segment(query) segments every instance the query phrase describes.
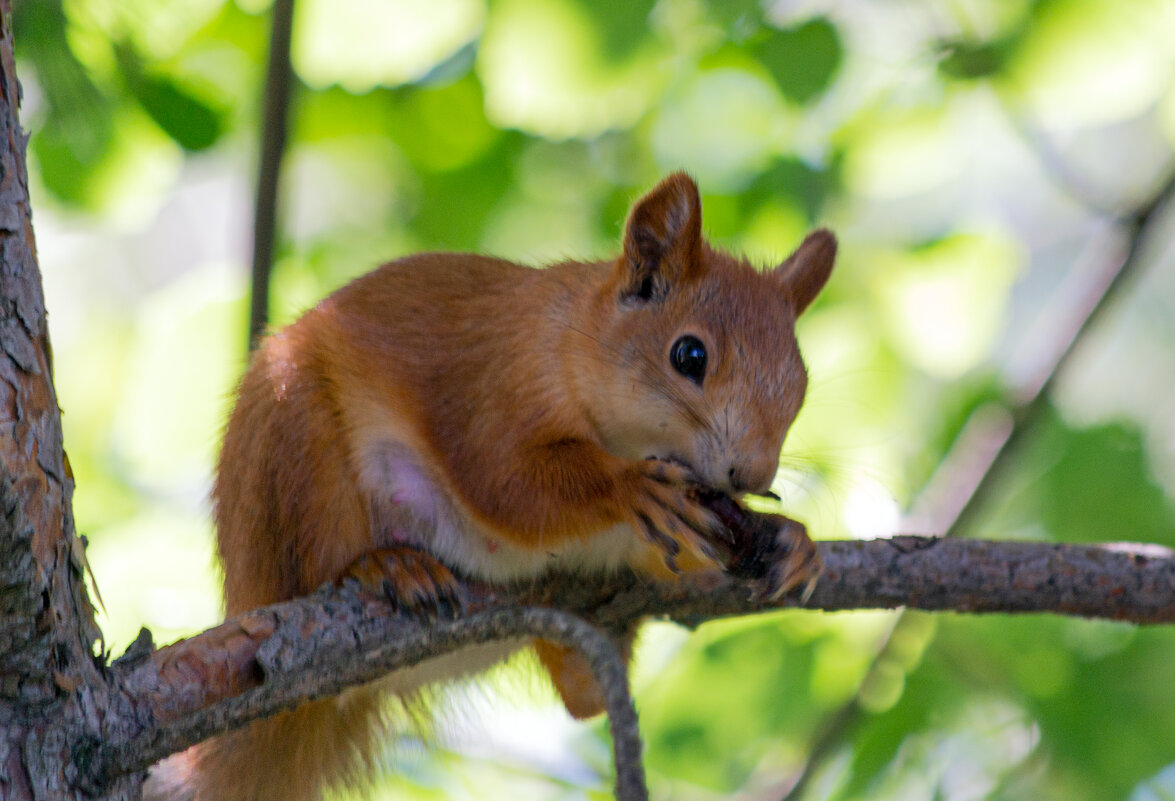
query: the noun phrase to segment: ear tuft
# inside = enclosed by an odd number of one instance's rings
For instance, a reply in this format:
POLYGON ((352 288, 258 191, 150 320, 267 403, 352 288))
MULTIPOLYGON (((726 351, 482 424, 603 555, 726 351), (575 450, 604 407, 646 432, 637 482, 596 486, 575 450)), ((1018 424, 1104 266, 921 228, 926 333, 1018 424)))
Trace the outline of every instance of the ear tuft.
POLYGON ((828 229, 818 229, 808 235, 792 255, 773 271, 783 285, 797 316, 809 306, 827 282, 834 264, 837 251, 837 239, 828 229))
POLYGON ((647 299, 652 296, 656 287, 682 279, 693 269, 701 250, 701 214, 699 193, 693 180, 683 172, 676 172, 667 177, 636 203, 629 215, 625 230, 623 269, 626 294, 647 299))

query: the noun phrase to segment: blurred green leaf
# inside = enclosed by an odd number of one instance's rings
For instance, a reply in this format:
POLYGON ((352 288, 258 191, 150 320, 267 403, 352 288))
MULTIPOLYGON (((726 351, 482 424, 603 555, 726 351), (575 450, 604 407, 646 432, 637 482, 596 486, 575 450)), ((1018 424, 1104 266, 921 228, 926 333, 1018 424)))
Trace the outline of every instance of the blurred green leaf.
POLYGON ((36 72, 37 82, 45 96, 45 107, 41 114, 40 125, 31 144, 44 185, 60 199, 74 205, 87 205, 94 199, 89 184, 110 149, 114 132, 111 103, 75 56, 66 38, 67 20, 59 0, 17 3, 14 16, 14 34, 19 42, 28 43, 20 50, 22 57, 29 59, 36 72))
POLYGON ((402 89, 397 95, 387 130, 412 163, 427 171, 444 171, 459 168, 485 156, 501 133, 486 120, 481 83, 471 71, 459 79, 444 85, 427 85, 402 89))
POLYGON ((793 102, 805 104, 822 95, 830 86, 843 60, 844 54, 839 31, 831 21, 825 18, 814 18, 794 27, 783 29, 767 29, 766 35, 755 43, 751 50, 768 70, 786 97, 793 102))
POLYGON ((649 16, 657 0, 574 0, 578 5, 582 6, 585 17, 590 18, 599 35, 601 46, 606 57, 613 61, 624 61, 649 37, 649 16))
POLYGON ((726 793, 742 785, 762 755, 768 736, 795 738, 809 729, 817 713, 809 696, 814 646, 788 634, 791 624, 786 615, 728 625, 713 625, 674 660, 663 677, 640 698, 642 727, 647 733, 649 769, 726 793))
POLYGON ((94 201, 92 179, 106 153, 105 147, 112 139, 112 122, 108 113, 99 106, 93 106, 91 113, 83 113, 84 123, 64 116, 52 115, 45 122, 30 145, 39 165, 39 175, 46 188, 60 200, 73 205, 88 206, 94 201))
POLYGON ((722 194, 740 193, 784 148, 789 131, 785 103, 776 86, 757 64, 744 59, 732 60, 721 52, 665 98, 652 122, 650 141, 659 164, 666 170, 686 168, 709 191, 722 194))
POLYGON ((291 121, 295 142, 315 143, 362 138, 383 138, 388 133, 396 106, 392 90, 379 89, 363 94, 354 94, 336 86, 318 91, 304 93, 298 98, 297 113, 291 121))
POLYGON ((1094 653, 1074 647, 1073 630, 1095 631, 1115 624, 1040 616, 950 616, 941 627, 927 665, 956 688, 954 693, 997 692, 1022 707, 1039 728, 1039 753, 1048 769, 1036 779, 1046 785, 1057 780, 1080 789, 1080 798, 1096 799, 1123 798, 1132 786, 1172 762, 1170 732, 1175 731, 1175 683, 1150 679, 1165 672, 1175 658, 1175 640, 1161 628, 1120 626, 1127 635, 1112 650, 1094 653))
POLYGON ((1072 428, 1054 413, 1047 416, 1038 427, 1025 460, 1040 466, 1042 471, 1029 487, 1040 520, 1056 540, 1076 542, 1117 541, 1127 540, 1175 545, 1175 507, 1162 488, 1156 485, 1140 433, 1135 427, 1124 424, 1108 424, 1085 428, 1072 428))
POLYGON ((781 198, 790 198, 803 210, 811 224, 821 220, 827 199, 840 191, 839 160, 834 154, 830 164, 823 166, 810 164, 792 155, 779 156, 767 169, 762 171, 748 189, 741 194, 744 212, 748 216, 764 202, 781 198))
POLYGON ((1057 130, 1094 129, 1132 120, 1148 112, 1168 91, 1170 84, 1170 44, 1174 25, 1171 4, 1165 0, 1124 3, 1107 0, 1050 0, 1033 4, 1029 20, 1001 75, 1000 87, 1007 90, 1017 108, 1057 130))
POLYGON ((486 4, 477 0, 404 0, 388 3, 365 0, 301 0, 293 32, 291 59, 298 76, 312 88, 320 89, 337 84, 360 95, 380 86, 389 87, 439 77, 458 62, 469 56, 468 46, 477 36, 485 21, 486 4))
POLYGON ((725 29, 734 41, 742 41, 759 29, 763 20, 763 10, 761 0, 708 0, 709 15, 721 26, 725 29))
POLYGON ((939 72, 948 78, 970 80, 988 78, 997 74, 1004 68, 1016 47, 1019 37, 987 41, 954 40, 943 42, 940 48, 941 57, 938 66, 939 72))
POLYGON ((835 798, 871 797, 866 791, 892 762, 904 743, 915 734, 948 721, 962 700, 951 677, 934 665, 933 653, 922 655, 929 644, 932 649, 938 622, 930 615, 908 612, 893 631, 887 654, 874 668, 859 691, 858 702, 861 708, 861 716, 855 731, 850 736, 852 747, 845 768, 847 780, 835 798))
POLYGON ((502 200, 515 180, 514 166, 527 138, 520 134, 503 134, 480 159, 457 168, 432 174, 429 179, 427 188, 418 195, 415 211, 410 221, 411 230, 417 235, 425 248, 440 248, 454 250, 479 250, 489 219, 500 210, 502 200))
POLYGON ((209 148, 220 138, 224 128, 221 114, 180 86, 172 79, 162 74, 150 74, 144 69, 141 57, 126 44, 115 47, 119 65, 133 96, 165 133, 186 150, 197 151, 209 148))
POLYGON ((572 137, 588 139, 633 126, 652 105, 669 76, 674 53, 662 42, 649 38, 653 46, 633 48, 630 57, 623 60, 608 52, 597 26, 598 18, 576 0, 500 0, 493 5, 481 37, 476 68, 485 90, 487 116, 502 128, 515 128, 556 141, 572 137))

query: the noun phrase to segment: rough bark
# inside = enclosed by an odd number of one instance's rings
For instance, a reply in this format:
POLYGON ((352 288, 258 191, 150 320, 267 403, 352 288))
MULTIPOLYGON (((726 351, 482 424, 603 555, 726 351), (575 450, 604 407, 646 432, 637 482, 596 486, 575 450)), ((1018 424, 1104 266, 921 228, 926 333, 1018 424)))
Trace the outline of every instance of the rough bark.
MULTIPOLYGON (((28 198, 25 158, 26 137, 18 122, 19 89, 15 72, 8 0, 0 0, 0 465, 4 465, 0 483, 0 797, 8 799, 71 799, 84 797, 78 787, 77 746, 102 737, 108 693, 100 663, 92 655, 100 637, 84 584, 85 548, 75 533, 70 505, 73 483, 63 451, 60 416, 51 375, 51 355, 28 198)), ((120 777, 106 787, 102 798, 131 798, 139 782, 133 777, 120 777)))

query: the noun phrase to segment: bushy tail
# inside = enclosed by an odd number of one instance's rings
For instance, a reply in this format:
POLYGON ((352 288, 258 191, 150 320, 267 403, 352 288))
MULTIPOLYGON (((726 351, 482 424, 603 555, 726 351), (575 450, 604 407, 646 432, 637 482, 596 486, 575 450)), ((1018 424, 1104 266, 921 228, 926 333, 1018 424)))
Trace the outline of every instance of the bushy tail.
POLYGON ((144 783, 142 791, 143 801, 195 801, 194 790, 191 779, 191 751, 173 755, 152 766, 144 783))
POLYGON ((386 728, 382 693, 372 686, 349 690, 340 697, 311 702, 198 745, 153 767, 144 789, 144 799, 152 801, 318 801, 327 787, 354 787, 364 784, 374 772, 377 751, 386 728))

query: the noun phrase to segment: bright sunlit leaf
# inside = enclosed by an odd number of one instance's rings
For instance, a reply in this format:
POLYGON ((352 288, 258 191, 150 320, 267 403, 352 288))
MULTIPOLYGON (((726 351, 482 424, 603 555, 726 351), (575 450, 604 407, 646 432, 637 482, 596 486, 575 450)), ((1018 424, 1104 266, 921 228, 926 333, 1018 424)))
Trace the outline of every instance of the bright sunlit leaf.
POLYGON ((1008 293, 1020 269, 1023 258, 1012 241, 998 234, 960 234, 912 252, 885 258, 876 273, 873 287, 878 296, 885 326, 897 344, 913 363, 937 377, 957 377, 980 364, 986 357, 1000 332, 1008 293))
POLYGON ((487 112, 494 123, 554 139, 595 136, 610 129, 631 126, 646 112, 656 91, 665 82, 664 58, 650 46, 641 48, 622 62, 608 58, 585 8, 568 0, 505 0, 494 5, 482 42, 477 71, 485 84, 487 112))
POLYGON ((665 170, 685 168, 700 182, 712 190, 738 191, 779 152, 787 140, 788 116, 778 90, 767 80, 748 71, 731 67, 724 67, 701 73, 668 97, 653 123, 651 141, 659 162, 665 170))
POLYGON ((476 0, 416 0, 386 3, 381 0, 304 0, 297 5, 292 56, 295 68, 304 81, 320 89, 337 83, 352 92, 362 93, 379 86, 392 86, 417 79, 478 34, 484 22, 484 5, 476 0))
POLYGON ((1050 128, 1071 130, 1090 125, 1107 124, 1139 115, 1152 105, 1168 87, 1175 57, 1170 45, 1175 35, 1175 13, 1169 4, 1158 2, 1117 3, 1110 0, 1065 0, 1046 4, 1038 9, 1025 39, 1012 62, 1009 85, 1034 116, 1047 121, 1050 128))

